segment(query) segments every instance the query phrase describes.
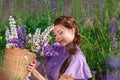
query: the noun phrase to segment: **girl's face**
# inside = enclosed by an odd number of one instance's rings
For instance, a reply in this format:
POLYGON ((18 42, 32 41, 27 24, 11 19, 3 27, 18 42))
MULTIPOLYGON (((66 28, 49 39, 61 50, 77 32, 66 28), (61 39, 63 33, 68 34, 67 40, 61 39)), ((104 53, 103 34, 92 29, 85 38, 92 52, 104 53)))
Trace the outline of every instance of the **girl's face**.
POLYGON ((65 46, 70 43, 73 42, 75 34, 73 33, 75 33, 75 29, 74 28, 70 29, 67 28, 61 25, 58 25, 54 26, 53 32, 55 37, 56 42, 58 42, 61 46, 65 46))

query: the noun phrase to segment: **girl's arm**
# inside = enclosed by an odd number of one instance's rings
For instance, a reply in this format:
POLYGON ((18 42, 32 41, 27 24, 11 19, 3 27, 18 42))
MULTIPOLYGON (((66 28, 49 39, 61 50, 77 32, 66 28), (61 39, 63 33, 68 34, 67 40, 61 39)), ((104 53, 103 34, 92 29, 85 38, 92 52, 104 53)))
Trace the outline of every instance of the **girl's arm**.
POLYGON ((35 69, 32 71, 32 75, 38 80, 47 80, 35 69))
POLYGON ((66 73, 65 73, 61 75, 59 79, 60 80, 77 80, 73 78, 73 77, 66 73))

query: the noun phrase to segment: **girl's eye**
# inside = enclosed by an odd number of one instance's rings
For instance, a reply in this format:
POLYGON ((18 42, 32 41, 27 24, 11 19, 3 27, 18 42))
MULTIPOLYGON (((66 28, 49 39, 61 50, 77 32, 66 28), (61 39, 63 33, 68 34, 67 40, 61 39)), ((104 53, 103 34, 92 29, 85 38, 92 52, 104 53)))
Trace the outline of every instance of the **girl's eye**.
POLYGON ((63 32, 62 31, 58 34, 62 34, 63 32))

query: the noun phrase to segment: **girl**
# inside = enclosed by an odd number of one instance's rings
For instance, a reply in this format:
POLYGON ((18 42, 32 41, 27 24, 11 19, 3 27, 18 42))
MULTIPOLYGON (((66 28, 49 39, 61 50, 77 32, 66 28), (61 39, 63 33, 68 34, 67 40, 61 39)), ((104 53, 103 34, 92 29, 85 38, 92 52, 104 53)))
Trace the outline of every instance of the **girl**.
POLYGON ((78 33, 78 27, 74 19, 74 18, 66 16, 61 16, 57 18, 54 23, 54 27, 53 32, 55 37, 56 43, 55 43, 51 45, 54 50, 58 53, 56 56, 53 56, 47 57, 46 64, 42 65, 39 65, 39 66, 36 70, 35 66, 35 62, 31 64, 27 67, 27 70, 31 72, 31 73, 34 78, 33 80, 46 80, 46 77, 49 80, 85 80, 92 77, 89 67, 86 61, 85 57, 80 49, 78 45, 80 44, 80 35, 78 33), (40 68, 40 67, 42 67, 41 71, 40 68), (44 73, 44 74, 41 73, 45 72, 44 73))

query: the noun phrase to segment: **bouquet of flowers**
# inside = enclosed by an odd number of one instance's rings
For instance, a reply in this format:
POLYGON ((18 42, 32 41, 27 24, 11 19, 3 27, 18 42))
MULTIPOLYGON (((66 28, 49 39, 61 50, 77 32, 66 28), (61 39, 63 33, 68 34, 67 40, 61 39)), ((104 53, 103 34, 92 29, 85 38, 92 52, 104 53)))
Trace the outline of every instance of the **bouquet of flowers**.
POLYGON ((14 17, 13 19, 11 15, 9 19, 10 23, 10 31, 9 29, 7 30, 6 31, 6 38, 7 42, 6 46, 7 48, 11 47, 22 48, 20 49, 25 49, 25 48, 32 52, 38 53, 43 51, 43 48, 48 45, 49 40, 50 42, 51 36, 49 34, 52 30, 53 29, 53 25, 46 28, 44 32, 41 34, 40 31, 41 31, 38 27, 36 30, 34 35, 30 35, 32 34, 30 32, 26 37, 26 29, 25 31, 26 26, 20 26, 16 27, 15 23, 16 23, 14 19, 14 17))
MULTIPOLYGON (((53 29, 53 25, 46 28, 44 32, 43 33, 39 32, 41 31, 38 27, 36 30, 33 36, 30 32, 26 37, 26 26, 17 26, 15 21, 14 18, 13 19, 11 15, 9 19, 10 23, 10 29, 7 29, 6 32, 6 40, 7 40, 5 52, 3 63, 2 70, 8 79, 9 80, 17 80, 17 79, 21 80, 25 80, 27 75, 28 75, 28 73, 26 67, 30 64, 28 63, 34 62, 32 61, 36 58, 36 54, 42 55, 46 55, 50 56, 48 54, 50 53, 52 49, 51 48, 47 46, 49 41, 50 41, 51 37, 49 34, 52 30, 53 29), (44 51, 46 51, 46 54, 44 54, 44 51), (47 49, 49 50, 44 50, 47 49)), ((56 53, 54 50, 53 54, 56 53)))

